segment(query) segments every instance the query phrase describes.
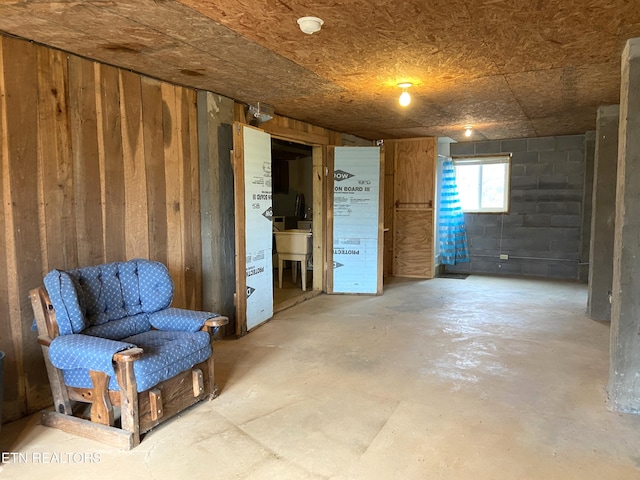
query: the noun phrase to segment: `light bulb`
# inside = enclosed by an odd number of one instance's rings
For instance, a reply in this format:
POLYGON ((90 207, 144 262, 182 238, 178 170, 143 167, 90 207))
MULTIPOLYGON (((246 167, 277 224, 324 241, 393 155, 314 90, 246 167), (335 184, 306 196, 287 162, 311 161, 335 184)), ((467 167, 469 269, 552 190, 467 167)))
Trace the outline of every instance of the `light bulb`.
POLYGON ((409 105, 411 101, 411 99, 410 95, 407 90, 407 89, 413 85, 412 83, 408 82, 401 82, 403 83, 398 83, 397 86, 401 88, 402 92, 399 98, 399 102, 401 106, 405 107, 409 105))
POLYGON ((401 94, 399 98, 399 104, 404 107, 408 106, 409 105, 411 101, 411 97, 408 91, 404 90, 401 94))
POLYGON ((472 134, 472 130, 469 126, 465 131, 465 135, 466 137, 470 137, 472 134))

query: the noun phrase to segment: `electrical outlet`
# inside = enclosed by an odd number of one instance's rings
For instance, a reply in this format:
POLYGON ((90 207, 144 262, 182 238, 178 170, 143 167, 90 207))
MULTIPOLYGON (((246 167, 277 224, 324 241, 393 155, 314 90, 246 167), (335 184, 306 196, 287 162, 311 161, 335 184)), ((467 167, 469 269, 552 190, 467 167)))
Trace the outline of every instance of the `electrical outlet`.
POLYGON ((500 260, 507 260, 509 259, 509 255, 507 254, 500 254, 500 260))

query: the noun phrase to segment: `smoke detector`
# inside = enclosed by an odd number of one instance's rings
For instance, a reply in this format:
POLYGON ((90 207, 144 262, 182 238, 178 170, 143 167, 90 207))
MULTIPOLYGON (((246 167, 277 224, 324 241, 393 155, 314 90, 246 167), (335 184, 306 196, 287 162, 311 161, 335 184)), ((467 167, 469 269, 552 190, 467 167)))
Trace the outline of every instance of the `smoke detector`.
POLYGON ((314 33, 319 31, 324 23, 324 21, 317 17, 309 16, 305 16, 307 17, 302 17, 297 20, 297 22, 302 32, 310 35, 314 33))

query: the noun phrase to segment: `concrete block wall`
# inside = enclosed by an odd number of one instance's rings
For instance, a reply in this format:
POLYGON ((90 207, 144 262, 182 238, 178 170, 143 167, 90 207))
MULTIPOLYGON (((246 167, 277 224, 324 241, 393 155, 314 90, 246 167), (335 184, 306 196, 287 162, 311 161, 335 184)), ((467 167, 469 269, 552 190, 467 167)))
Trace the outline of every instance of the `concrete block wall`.
POLYGON ((579 279, 581 247, 583 198, 585 175, 585 135, 573 135, 450 144, 451 156, 482 154, 512 153, 511 176, 510 210, 509 214, 464 214, 471 262, 446 267, 447 272, 521 275, 571 279, 579 279), (508 260, 500 260, 500 254, 510 255, 508 260))

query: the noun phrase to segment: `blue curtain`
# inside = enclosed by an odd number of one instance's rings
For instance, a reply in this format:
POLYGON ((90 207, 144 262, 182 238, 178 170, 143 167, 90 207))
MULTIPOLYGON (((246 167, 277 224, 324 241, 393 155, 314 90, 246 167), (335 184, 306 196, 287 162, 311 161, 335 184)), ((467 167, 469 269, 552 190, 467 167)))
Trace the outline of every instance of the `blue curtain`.
POLYGON ((464 216, 461 207, 456 180, 454 164, 451 159, 446 159, 443 163, 440 200, 438 220, 440 243, 440 254, 441 264, 450 265, 455 265, 456 263, 469 262, 469 257, 466 233, 464 222, 464 216))

